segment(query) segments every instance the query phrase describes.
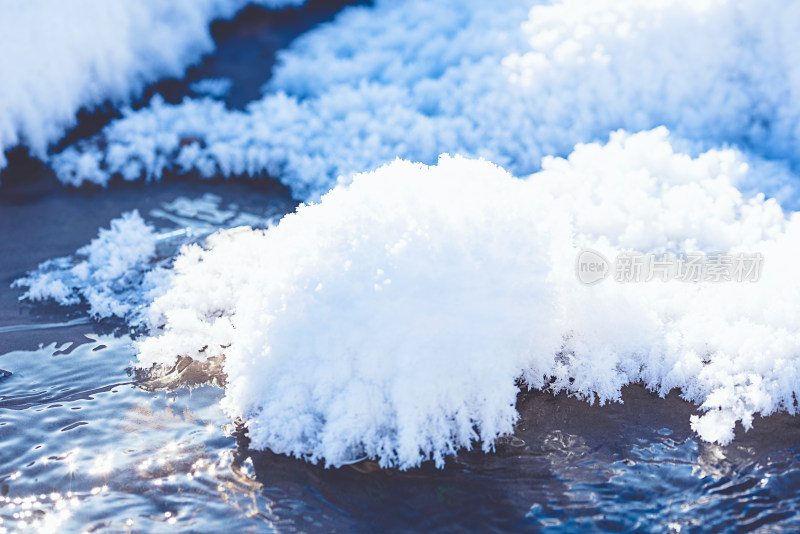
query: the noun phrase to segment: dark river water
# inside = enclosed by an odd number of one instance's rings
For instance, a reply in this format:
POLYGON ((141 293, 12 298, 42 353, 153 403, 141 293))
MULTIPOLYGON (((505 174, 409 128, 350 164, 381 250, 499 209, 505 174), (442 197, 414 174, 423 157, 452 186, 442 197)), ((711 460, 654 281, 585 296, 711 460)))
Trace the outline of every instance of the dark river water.
MULTIPOLYGON (((135 208, 158 226, 188 221, 225 226, 205 212, 191 213, 199 198, 213 209, 265 218, 291 211, 295 206, 286 189, 269 179, 224 181, 171 177, 156 185, 114 183, 106 190, 90 187, 77 190, 58 186, 50 170, 18 151, 11 153, 0 194, 0 314, 0 532, 385 532, 636 531, 677 532, 800 531, 800 419, 781 415, 756 420, 750 433, 737 428, 737 439, 725 448, 698 441, 689 428, 689 418, 697 409, 674 393, 663 400, 636 385, 624 389, 624 403, 597 407, 562 395, 528 391, 518 397, 521 419, 514 434, 498 441, 496 454, 464 451, 439 471, 429 464, 411 471, 382 470, 369 461, 329 470, 287 457, 249 449, 247 436, 236 429, 219 408, 221 376, 213 370, 181 365, 159 377, 133 373, 132 335, 121 322, 90 322, 84 309, 18 303, 20 291, 7 286, 45 259, 71 254, 121 213, 135 208), (177 214, 176 199, 196 201, 177 214)), ((306 9, 268 15, 252 8, 231 23, 214 23, 219 50, 181 80, 163 81, 150 89, 138 106, 158 90, 174 101, 189 93, 189 82, 205 77, 230 77, 235 81, 228 103, 235 108, 258 96, 258 87, 267 79, 275 50, 318 21, 331 17, 341 5, 314 2, 306 9)), ((96 132, 116 111, 106 110, 81 116, 81 122, 64 143, 96 132)))

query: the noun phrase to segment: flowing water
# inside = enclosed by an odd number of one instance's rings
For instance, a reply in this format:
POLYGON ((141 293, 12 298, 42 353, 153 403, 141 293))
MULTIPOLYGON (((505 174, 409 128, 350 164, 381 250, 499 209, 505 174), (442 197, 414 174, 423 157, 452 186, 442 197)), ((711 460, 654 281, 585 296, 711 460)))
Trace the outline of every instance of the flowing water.
MULTIPOLYGON (((92 323, 81 306, 69 309, 16 302, 21 291, 5 289, 0 300, 0 532, 126 532, 275 532, 632 531, 800 531, 800 419, 781 415, 755 420, 755 427, 725 448, 700 442, 689 429, 689 418, 697 409, 673 393, 664 400, 636 385, 624 389, 624 403, 593 407, 580 400, 538 392, 520 394, 517 407, 522 417, 514 434, 498 441, 494 455, 465 450, 439 471, 429 464, 406 472, 381 469, 368 460, 333 470, 269 452, 249 450, 246 433, 235 427, 219 408, 224 379, 214 362, 203 367, 185 362, 156 376, 133 372, 132 334, 121 322, 92 323)), ((121 213, 135 208, 161 228, 191 227, 200 232, 248 222, 258 224, 295 208, 286 190, 268 179, 224 181, 171 178, 154 185, 113 183, 109 189, 68 189, 57 185, 50 171, 17 151, 0 187, 0 284, 6 286, 45 259, 70 254, 121 213)), ((306 10, 267 16, 255 10, 214 28, 220 50, 181 80, 163 82, 151 90, 185 95, 192 80, 227 75, 235 80, 229 103, 236 107, 256 96, 275 51, 308 26, 331 15, 338 6, 314 2, 306 10), (249 65, 258 60, 268 65, 258 75, 249 65)), ((93 133, 111 115, 100 113, 84 117, 72 138, 93 133)))
POLYGON ((662 400, 639 387, 628 387, 624 404, 592 408, 582 401, 536 392, 521 395, 518 404, 522 418, 514 435, 499 441, 496 453, 463 452, 440 471, 429 465, 406 472, 383 470, 368 461, 330 470, 292 458, 248 449, 246 435, 238 432, 218 407, 223 389, 202 382, 215 373, 181 366, 157 380, 130 372, 135 353, 125 332, 99 333, 94 326, 82 324, 37 331, 38 338, 54 340, 37 349, 11 351, 0 357, 0 367, 13 373, 0 381, 0 517, 8 531, 27 528, 40 532, 114 531, 291 532, 377 532, 478 530, 484 532, 576 529, 626 531, 735 531, 769 527, 791 531, 799 528, 797 487, 800 483, 800 430, 794 417, 774 416, 757 422, 756 428, 725 448, 697 442, 687 425, 694 407, 674 396, 662 400))

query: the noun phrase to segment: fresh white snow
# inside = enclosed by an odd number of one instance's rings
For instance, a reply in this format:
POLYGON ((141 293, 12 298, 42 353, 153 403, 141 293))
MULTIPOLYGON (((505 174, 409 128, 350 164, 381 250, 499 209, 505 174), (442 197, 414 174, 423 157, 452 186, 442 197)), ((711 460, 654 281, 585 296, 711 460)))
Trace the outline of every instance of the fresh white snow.
POLYGON ((101 229, 97 238, 77 251, 74 257, 63 257, 43 262, 36 271, 14 282, 14 286, 28 287, 22 298, 34 301, 49 299, 66 306, 79 304, 84 301, 89 307, 91 315, 96 318, 115 316, 128 317, 141 306, 146 293, 142 286, 144 273, 152 269, 151 261, 155 259, 158 237, 153 227, 145 222, 137 211, 131 211, 112 221, 109 229, 101 229))
POLYGON ((799 161, 800 60, 796 36, 800 21, 800 4, 787 0, 765 3, 755 0, 565 0, 539 5, 529 0, 490 2, 478 0, 378 0, 373 7, 346 8, 333 23, 310 30, 281 55, 263 98, 242 111, 226 109, 223 103, 207 99, 189 100, 175 106, 158 101, 109 125, 97 139, 68 149, 52 161, 62 181, 106 183, 116 173, 127 179, 158 179, 166 168, 182 172, 198 169, 204 176, 269 174, 289 185, 298 199, 316 198, 336 183, 338 177, 373 169, 398 157, 433 164, 442 151, 486 158, 521 176, 538 170, 543 156, 568 154, 575 143, 607 139, 608 132, 622 127, 631 132, 666 125, 677 134, 708 148, 728 142, 767 157, 799 161))
POLYGON ((703 439, 727 444, 737 421, 749 428, 754 414, 785 410, 793 413, 800 384, 800 315, 797 310, 800 218, 760 195, 747 198, 735 187, 761 172, 735 150, 712 150, 693 158, 675 150, 664 128, 637 134, 615 133, 607 145, 579 145, 568 159, 545 158, 542 171, 520 181, 486 161, 444 157, 433 167, 401 161, 358 176, 265 231, 221 232, 202 247, 194 245, 181 252, 164 292, 149 309, 150 337, 140 342, 140 365, 171 364, 177 355, 198 359, 224 355, 228 383, 223 405, 231 417, 244 420, 253 445, 336 466, 364 455, 379 459, 381 465, 408 468, 429 457, 441 465, 445 456, 480 439, 487 450, 496 436, 513 431, 516 380, 522 377, 528 386, 568 392, 596 402, 620 400, 620 387, 639 380, 662 395, 674 388, 708 412, 691 423, 703 439), (623 251, 761 253, 764 258, 763 276, 756 282, 648 282, 623 284, 610 279, 588 288, 575 277, 575 256, 586 246, 611 257, 623 251))
POLYGON ((110 222, 110 228, 100 228, 97 238, 71 255, 45 261, 24 277, 14 282, 14 286, 27 288, 20 299, 32 301, 52 300, 64 306, 85 304, 91 316, 98 319, 117 317, 138 325, 143 319, 143 313, 165 284, 164 278, 170 276, 172 259, 181 245, 199 240, 218 230, 245 226, 249 228, 263 228, 272 225, 276 218, 275 209, 266 206, 262 213, 245 212, 236 204, 224 204, 219 196, 207 193, 198 198, 179 197, 146 214, 150 222, 146 222, 137 210, 125 213, 110 222), (153 223, 158 223, 158 231, 153 223))
POLYGON ((257 3, 270 7, 301 3, 301 0, 172 0, 107 1, 103 0, 4 0, 0 9, 0 170, 6 166, 4 151, 21 144, 27 146, 36 157, 45 158, 49 145, 59 139, 67 129, 76 124, 76 113, 83 108, 91 109, 107 101, 118 105, 127 102, 141 91, 145 84, 168 76, 180 76, 188 66, 213 49, 209 26, 212 19, 231 16, 247 3, 257 3))

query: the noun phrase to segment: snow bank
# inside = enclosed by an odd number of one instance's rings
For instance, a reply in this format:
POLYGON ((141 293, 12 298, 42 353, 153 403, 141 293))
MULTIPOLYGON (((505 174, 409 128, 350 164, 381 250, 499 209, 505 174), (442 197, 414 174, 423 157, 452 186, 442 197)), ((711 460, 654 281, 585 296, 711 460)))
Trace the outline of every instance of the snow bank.
POLYGON ((386 466, 411 467, 430 457, 440 466, 446 456, 479 440, 487 451, 496 436, 513 431, 518 378, 531 387, 570 392, 592 401, 620 400, 620 387, 639 380, 662 395, 674 387, 708 412, 691 422, 702 438, 727 444, 738 420, 748 429, 754 414, 785 410, 793 414, 800 383, 800 313, 797 309, 800 219, 795 213, 787 217, 775 201, 743 196, 736 185, 759 180, 763 167, 751 166, 737 150, 712 150, 693 158, 675 150, 665 128, 633 135, 617 132, 607 145, 579 145, 568 159, 545 158, 542 171, 522 181, 486 161, 444 157, 433 167, 398 160, 332 190, 317 204, 304 205, 269 231, 218 232, 203 247, 190 246, 177 259, 168 286, 150 308, 151 337, 139 342, 140 366, 173 363, 177 355, 201 359, 224 355, 228 379, 223 406, 230 416, 245 421, 253 445, 336 466, 366 455, 386 466), (585 246, 612 257, 620 251, 760 252, 765 264, 761 281, 744 283, 680 282, 619 283, 611 280, 589 287, 575 278, 575 255, 585 246))
POLYGON ((96 139, 66 150, 52 161, 62 181, 105 183, 115 173, 127 179, 158 178, 166 167, 182 172, 196 169, 206 176, 268 173, 292 187, 298 198, 315 198, 329 189, 339 176, 372 169, 397 157, 433 164, 442 152, 484 157, 521 176, 538 170, 544 155, 567 155, 575 143, 606 139, 608 132, 622 127, 632 132, 667 124, 676 134, 709 148, 726 142, 770 158, 784 158, 799 162, 800 64, 796 45, 800 5, 790 0, 765 3, 754 0, 604 0, 600 1, 564 0, 545 6, 526 0, 510 0, 501 4, 472 0, 432 2, 378 0, 373 7, 346 8, 335 21, 302 35, 282 56, 263 97, 243 112, 226 110, 223 104, 208 99, 188 100, 174 107, 158 101, 113 123, 96 139))
POLYGON ((231 16, 247 3, 258 3, 271 7, 299 3, 303 0, 201 0, 114 2, 99 0, 79 0, 68 2, 49 0, 6 0, 0 7, 0 108, 0 170, 6 163, 3 151, 23 143, 38 157, 44 157, 49 144, 59 139, 67 129, 75 124, 76 113, 82 108, 91 109, 107 100, 117 105, 126 102, 147 83, 165 77, 181 75, 186 67, 214 48, 208 27, 212 19, 231 16))

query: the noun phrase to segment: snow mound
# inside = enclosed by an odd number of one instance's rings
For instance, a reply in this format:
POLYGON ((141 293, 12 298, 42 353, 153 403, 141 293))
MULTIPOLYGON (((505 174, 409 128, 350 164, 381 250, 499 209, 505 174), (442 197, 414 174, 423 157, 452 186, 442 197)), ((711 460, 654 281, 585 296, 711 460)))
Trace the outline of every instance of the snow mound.
POLYGON ((303 0, 200 0, 113 2, 98 0, 77 0, 69 2, 54 0, 6 0, 0 8, 0 81, 0 170, 7 165, 3 151, 24 143, 36 157, 44 158, 49 144, 59 139, 68 128, 75 125, 77 112, 82 108, 91 109, 107 101, 117 104, 126 103, 148 83, 164 77, 181 75, 186 67, 214 48, 208 25, 214 18, 231 16, 247 3, 257 3, 270 7, 301 3, 303 0))
POLYGON ((263 98, 238 112, 210 99, 188 100, 174 107, 158 101, 109 125, 98 138, 68 149, 52 160, 59 177, 67 183, 105 182, 118 173, 126 179, 157 178, 168 168, 184 173, 195 169, 207 176, 269 173, 291 187, 298 199, 316 198, 335 184, 338 177, 375 168, 398 157, 433 164, 441 152, 486 158, 521 176, 538 170, 544 155, 568 155, 575 143, 606 139, 608 132, 621 128, 632 132, 667 124, 679 136, 703 144, 702 150, 727 143, 766 157, 800 162, 798 123, 800 119, 800 60, 796 45, 800 16, 800 4, 787 0, 765 3, 754 0, 603 0, 599 1, 565 0, 541 6, 529 0, 510 0, 501 6, 477 0, 450 0, 438 2, 377 0, 373 7, 346 8, 333 23, 322 25, 301 36, 282 54, 263 98))
POLYGON ((405 470, 431 457, 440 467, 447 456, 480 440, 487 451, 496 437, 513 430, 517 384, 568 392, 598 403, 620 400, 620 387, 639 380, 662 395, 675 387, 707 413, 691 422, 703 439, 727 444, 738 421, 749 429, 754 415, 784 410, 794 414, 800 381, 800 313, 797 308, 800 216, 784 213, 774 200, 744 196, 736 186, 759 180, 771 168, 752 164, 737 150, 712 150, 694 157, 676 150, 665 128, 637 134, 615 133, 607 145, 578 145, 568 159, 545 158, 542 171, 522 181, 485 161, 443 156, 434 167, 399 160, 332 190, 317 204, 304 205, 268 231, 239 230, 214 234, 204 246, 185 247, 148 315, 152 336, 139 342, 139 365, 172 364, 178 355, 199 359, 224 355, 228 380, 223 405, 229 416, 243 420, 254 446, 336 466, 366 455, 405 470), (605 282, 586 287, 575 276, 576 255, 587 246, 610 258, 625 251, 761 253, 765 261, 758 282, 605 282))
MULTIPOLYGON (((511 431, 515 419, 516 377, 551 360, 561 341, 554 314, 555 294, 545 281, 549 273, 547 245, 554 234, 563 233, 553 221, 536 223, 548 206, 520 182, 490 163, 447 158, 435 168, 399 161, 373 175, 364 175, 348 189, 332 191, 319 205, 303 206, 271 230, 217 235, 206 252, 192 246, 176 261, 174 278, 168 293, 152 304, 153 321, 164 320, 167 333, 141 342, 141 365, 168 360, 178 354, 199 358, 225 353, 229 388, 224 404, 230 415, 245 418, 253 446, 337 465, 365 455, 380 458, 382 466, 410 467, 431 456, 440 466, 446 456, 480 438, 488 451, 497 436, 511 431), (531 229, 497 239, 499 233, 510 227, 531 229)), ((542 376, 530 376, 536 386, 543 386, 542 376)))

